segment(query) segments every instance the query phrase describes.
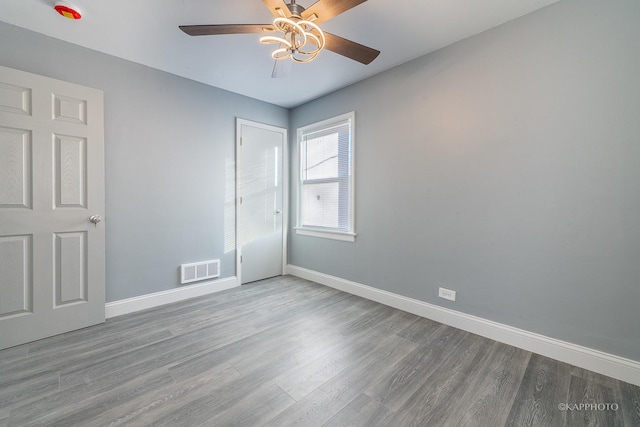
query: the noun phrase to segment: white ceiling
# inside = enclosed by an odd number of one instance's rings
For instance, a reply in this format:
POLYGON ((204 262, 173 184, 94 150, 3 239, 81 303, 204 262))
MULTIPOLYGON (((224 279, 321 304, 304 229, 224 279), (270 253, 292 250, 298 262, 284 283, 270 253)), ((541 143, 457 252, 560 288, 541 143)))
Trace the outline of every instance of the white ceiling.
MULTIPOLYGON (((325 30, 381 51, 380 56, 367 66, 328 51, 323 51, 314 62, 294 65, 287 78, 271 79, 274 62, 269 55, 273 46, 261 45, 257 34, 190 37, 178 29, 178 25, 250 23, 255 24, 271 23, 273 17, 261 0, 66 0, 81 11, 83 16, 79 22, 64 18, 53 10, 54 0, 0 0, 0 20, 59 39, 214 86, 289 108, 293 107, 528 13, 559 0, 370 0, 320 25, 325 30)), ((297 0, 298 4, 308 8, 315 0, 297 0)))

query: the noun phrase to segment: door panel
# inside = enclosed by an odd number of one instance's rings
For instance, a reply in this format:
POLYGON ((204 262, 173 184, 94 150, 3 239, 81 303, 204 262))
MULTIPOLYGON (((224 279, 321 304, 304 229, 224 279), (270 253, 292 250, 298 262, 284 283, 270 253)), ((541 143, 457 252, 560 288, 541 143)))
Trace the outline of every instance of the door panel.
POLYGON ((56 193, 55 202, 55 208, 64 208, 73 207, 86 208, 86 153, 86 139, 61 135, 54 135, 55 155, 55 189, 56 193))
POLYGON ((54 272, 56 295, 55 301, 57 308, 66 304, 87 300, 87 280, 86 273, 87 269, 86 232, 74 232, 70 233, 55 233, 55 274, 54 272))
POLYGON ((27 235, 20 236, 0 237, 0 270, 3 274, 3 284, 0 288, 0 318, 12 316, 19 314, 31 312, 32 308, 32 283, 31 236, 27 235))
POLYGON ((242 258, 240 278, 242 284, 283 274, 283 209, 283 151, 286 138, 286 130, 251 122, 239 120, 239 131, 241 143, 238 155, 239 164, 238 175, 238 191, 241 202, 238 209, 238 226, 239 248, 242 258))
POLYGON ((54 103, 53 112, 53 120, 81 124, 86 124, 87 112, 87 101, 83 99, 79 99, 67 96, 57 94, 53 94, 54 103))
POLYGON ((0 349, 92 325, 104 321, 104 224, 93 225, 89 221, 91 215, 104 215, 104 175, 103 96, 101 91, 7 68, 0 66, 0 349))
POLYGON ((23 129, 13 129, 4 127, 0 127, 0 209, 5 208, 30 208, 31 206, 31 143, 30 132, 23 129))
POLYGON ((3 111, 16 114, 27 115, 31 115, 31 91, 28 87, 17 86, 3 82, 0 82, 0 111, 3 111))

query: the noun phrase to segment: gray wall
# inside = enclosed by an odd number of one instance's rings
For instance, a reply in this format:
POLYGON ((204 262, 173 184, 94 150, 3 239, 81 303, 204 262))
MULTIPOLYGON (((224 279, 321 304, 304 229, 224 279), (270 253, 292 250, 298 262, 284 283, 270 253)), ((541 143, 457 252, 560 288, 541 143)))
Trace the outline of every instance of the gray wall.
POLYGON ((235 141, 235 118, 240 117, 281 127, 288 126, 288 110, 188 80, 11 26, 0 22, 0 64, 6 66, 104 90, 105 101, 106 227, 106 300, 111 301, 176 288, 179 282, 178 266, 182 263, 221 258, 222 277, 235 276, 235 249, 229 245, 229 237, 233 235, 233 184, 235 141))
MULTIPOLYGON (((291 136, 297 127, 353 110, 356 114, 356 243, 347 243, 290 234, 290 263, 445 307, 640 361, 640 36, 640 1, 565 0, 292 110, 290 117, 291 136), (438 285, 458 291, 456 303, 437 298, 438 285)), ((292 143, 291 159, 298 154, 292 143)))

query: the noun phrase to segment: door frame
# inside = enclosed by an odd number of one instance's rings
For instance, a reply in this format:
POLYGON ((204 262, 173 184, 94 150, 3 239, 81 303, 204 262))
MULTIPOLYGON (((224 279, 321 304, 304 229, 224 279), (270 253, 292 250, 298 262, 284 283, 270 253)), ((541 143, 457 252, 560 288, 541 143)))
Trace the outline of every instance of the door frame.
POLYGON ((236 117, 236 142, 235 155, 236 159, 235 172, 235 211, 236 271, 236 279, 239 286, 242 282, 242 265, 241 261, 242 251, 239 240, 239 220, 241 207, 239 194, 240 180, 239 173, 242 163, 241 147, 242 143, 241 136, 241 126, 246 125, 266 130, 277 132, 282 134, 283 141, 282 156, 282 218, 282 239, 283 243, 282 248, 282 258, 281 275, 285 274, 288 261, 287 253, 289 224, 289 158, 288 153, 289 149, 288 132, 286 128, 279 127, 236 117))

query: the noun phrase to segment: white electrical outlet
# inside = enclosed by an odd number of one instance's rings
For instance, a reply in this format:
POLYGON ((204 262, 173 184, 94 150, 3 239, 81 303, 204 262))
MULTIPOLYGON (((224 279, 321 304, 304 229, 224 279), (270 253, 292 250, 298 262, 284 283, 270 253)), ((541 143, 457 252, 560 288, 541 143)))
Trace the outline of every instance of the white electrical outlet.
POLYGON ((439 297, 452 301, 456 301, 456 291, 455 291, 440 287, 439 290, 439 297))

